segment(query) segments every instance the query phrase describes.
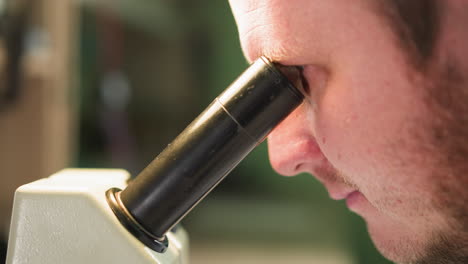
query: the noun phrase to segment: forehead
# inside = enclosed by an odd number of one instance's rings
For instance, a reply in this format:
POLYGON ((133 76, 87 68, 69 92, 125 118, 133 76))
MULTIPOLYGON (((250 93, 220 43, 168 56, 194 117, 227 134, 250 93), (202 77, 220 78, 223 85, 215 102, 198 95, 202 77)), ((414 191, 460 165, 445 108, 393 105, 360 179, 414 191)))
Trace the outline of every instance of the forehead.
MULTIPOLYGON (((382 30, 381 19, 376 17, 369 4, 370 0, 345 1, 341 0, 251 0, 230 0, 236 18, 244 51, 250 60, 254 60, 260 54, 273 55, 274 59, 283 59, 294 64, 301 64, 305 61, 290 60, 286 57, 299 57, 313 53, 313 59, 318 64, 325 64, 330 61, 321 60, 320 58, 338 56, 341 51, 349 51, 349 48, 362 44, 369 39, 373 38, 379 41, 383 40, 382 34, 388 34, 389 30, 382 30)), ((309 58, 303 58, 306 62, 309 58)))
MULTIPOLYGON (((351 21, 363 20, 362 14, 357 16, 352 15, 352 11, 358 9, 372 13, 380 20, 383 25, 393 32, 394 38, 400 47, 405 50, 414 64, 420 64, 428 60, 432 55, 439 31, 439 24, 442 2, 435 0, 362 0, 353 1, 329 0, 325 1, 319 0, 291 0, 287 2, 283 0, 229 0, 236 14, 245 14, 237 21, 246 22, 246 17, 255 18, 249 22, 252 26, 247 35, 258 29, 254 27, 268 27, 261 24, 265 14, 275 18, 270 21, 275 23, 286 20, 291 16, 298 18, 304 17, 304 13, 308 13, 307 20, 300 23, 287 22, 291 25, 310 28, 325 27, 329 22, 345 20, 342 13, 339 17, 334 17, 335 11, 344 9, 349 11, 345 16, 355 16, 351 21), (325 10, 326 16, 322 16, 325 10)), ((298 37, 290 36, 290 41, 298 37)), ((347 28, 353 27, 348 22, 347 28)), ((282 25, 275 25, 276 29, 282 25)))

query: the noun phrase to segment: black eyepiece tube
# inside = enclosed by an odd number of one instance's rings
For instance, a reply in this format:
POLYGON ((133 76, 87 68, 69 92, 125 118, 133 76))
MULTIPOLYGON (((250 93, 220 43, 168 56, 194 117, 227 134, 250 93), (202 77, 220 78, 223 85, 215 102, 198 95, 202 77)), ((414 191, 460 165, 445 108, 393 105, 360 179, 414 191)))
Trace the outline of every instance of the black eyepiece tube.
POLYGON ((300 68, 292 66, 282 66, 271 62, 264 56, 256 61, 218 97, 158 156, 122 191, 114 193, 115 204, 111 206, 119 219, 128 229, 130 225, 134 235, 139 232, 136 236, 146 245, 158 251, 165 251, 159 246, 154 246, 152 242, 165 241, 165 234, 175 225, 268 135, 270 131, 296 108, 303 101, 301 72, 300 68))

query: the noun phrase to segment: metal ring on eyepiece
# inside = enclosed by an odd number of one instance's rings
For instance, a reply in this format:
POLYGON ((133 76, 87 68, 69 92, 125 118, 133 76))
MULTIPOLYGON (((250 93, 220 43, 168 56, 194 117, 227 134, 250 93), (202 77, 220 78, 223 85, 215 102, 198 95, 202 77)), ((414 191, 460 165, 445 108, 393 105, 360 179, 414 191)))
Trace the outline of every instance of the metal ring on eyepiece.
POLYGON ((122 225, 134 236, 144 244, 148 247, 160 253, 164 253, 168 247, 168 241, 166 235, 162 238, 155 237, 141 226, 132 216, 127 210, 121 201, 120 196, 121 189, 115 188, 110 188, 106 193, 107 202, 114 213, 122 225))

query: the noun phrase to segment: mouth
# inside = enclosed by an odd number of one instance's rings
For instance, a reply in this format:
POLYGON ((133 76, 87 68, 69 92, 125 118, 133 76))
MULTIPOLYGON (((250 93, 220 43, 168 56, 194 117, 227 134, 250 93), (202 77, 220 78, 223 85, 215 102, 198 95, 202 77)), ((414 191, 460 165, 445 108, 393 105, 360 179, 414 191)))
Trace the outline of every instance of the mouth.
POLYGON ((332 200, 347 200, 358 193, 361 193, 357 190, 351 190, 339 191, 335 191, 329 190, 329 194, 332 200))
POLYGON ((334 200, 347 200, 358 193, 362 195, 359 190, 358 186, 354 183, 342 173, 340 173, 337 169, 333 167, 325 157, 324 158, 321 165, 312 167, 306 170, 323 184, 328 193, 330 198, 334 200))
POLYGON ((359 191, 355 189, 353 190, 349 190, 340 192, 336 192, 330 191, 329 192, 330 197, 334 200, 345 200, 346 202, 347 207, 352 211, 357 207, 360 202, 361 201, 365 199, 364 195, 359 191))

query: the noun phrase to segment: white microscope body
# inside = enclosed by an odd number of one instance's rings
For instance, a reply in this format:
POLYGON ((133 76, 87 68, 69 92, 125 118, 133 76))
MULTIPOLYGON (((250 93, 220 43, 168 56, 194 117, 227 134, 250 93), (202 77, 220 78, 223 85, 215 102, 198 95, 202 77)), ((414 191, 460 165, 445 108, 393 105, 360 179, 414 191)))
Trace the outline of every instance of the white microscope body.
POLYGON ((129 175, 125 170, 106 170, 66 169, 51 176, 20 187, 15 194, 13 214, 11 223, 6 264, 36 263, 41 264, 63 264, 104 263, 125 264, 129 263, 150 264, 188 264, 188 237, 185 231, 180 227, 173 231, 167 233, 169 247, 165 253, 158 253, 147 247, 126 230, 119 221, 109 206, 105 194, 108 189, 115 187, 125 189, 129 175))

